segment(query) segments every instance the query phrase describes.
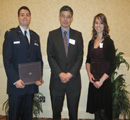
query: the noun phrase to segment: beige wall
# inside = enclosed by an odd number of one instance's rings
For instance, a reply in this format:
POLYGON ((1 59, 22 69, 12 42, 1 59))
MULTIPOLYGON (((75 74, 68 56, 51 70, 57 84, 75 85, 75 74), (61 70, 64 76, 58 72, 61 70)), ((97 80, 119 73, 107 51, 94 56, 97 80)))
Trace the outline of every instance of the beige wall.
POLYGON ((110 28, 110 32, 111 38, 115 41, 115 45, 119 50, 124 52, 126 57, 130 57, 130 49, 129 45, 130 37, 130 0, 0 0, 0 56, 2 53, 2 44, 4 39, 4 35, 5 31, 9 29, 18 25, 17 16, 17 10, 23 5, 25 5, 29 7, 32 13, 32 21, 30 27, 32 29, 37 32, 40 36, 41 40, 42 52, 43 56, 46 56, 46 46, 48 33, 49 31, 57 28, 60 26, 59 23, 58 17, 59 9, 64 5, 68 5, 72 7, 74 11, 74 20, 71 27, 78 30, 82 32, 84 40, 84 51, 86 57, 87 52, 87 46, 88 42, 91 38, 91 33, 92 27, 93 17, 100 12, 104 13, 107 17, 110 28))
MULTIPOLYGON (((93 118, 93 115, 86 113, 86 105, 88 89, 88 79, 85 67, 85 57, 87 53, 87 46, 88 42, 91 38, 92 23, 93 21, 94 16, 100 12, 104 13, 107 17, 110 28, 110 32, 111 38, 115 41, 115 45, 119 50, 124 52, 126 57, 126 59, 130 64, 130 49, 129 45, 130 37, 130 0, 0 0, 0 84, 0 114, 4 114, 4 111, 2 111, 2 107, 3 103, 7 98, 6 91, 6 77, 5 72, 3 67, 2 56, 2 46, 4 38, 4 34, 6 30, 8 30, 13 27, 15 27, 18 25, 17 14, 17 10, 23 5, 25 5, 29 7, 32 13, 32 21, 30 27, 32 29, 38 33, 40 35, 41 41, 42 52, 44 61, 44 78, 45 82, 40 88, 40 92, 42 92, 46 97, 46 101, 43 105, 43 110, 44 112, 39 116, 44 117, 49 117, 49 119, 52 115, 51 108, 51 104, 49 92, 49 88, 50 70, 47 60, 46 55, 46 45, 48 33, 49 31, 57 28, 61 25, 59 25, 58 17, 59 9, 64 5, 68 5, 72 7, 74 11, 74 20, 72 24, 72 28, 76 29, 82 32, 84 40, 84 52, 85 50, 84 59, 83 65, 81 69, 82 85, 82 89, 79 107, 79 118, 93 118)), ((123 67, 121 67, 120 72, 126 74, 125 78, 128 85, 129 83, 130 85, 130 71, 126 71, 123 67)), ((62 114, 64 118, 68 118, 68 116, 67 105, 65 101, 64 105, 63 112, 62 114)), ((130 91, 130 87, 128 87, 129 92, 130 91)))

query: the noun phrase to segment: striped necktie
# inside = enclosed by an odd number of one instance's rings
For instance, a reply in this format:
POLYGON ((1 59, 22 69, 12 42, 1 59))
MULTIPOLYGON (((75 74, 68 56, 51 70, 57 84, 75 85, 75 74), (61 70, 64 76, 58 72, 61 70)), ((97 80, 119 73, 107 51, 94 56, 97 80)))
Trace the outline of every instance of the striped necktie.
POLYGON ((64 36, 63 41, 64 39, 64 44, 66 55, 67 57, 68 53, 68 44, 67 35, 66 37, 67 32, 65 30, 64 32, 64 36))

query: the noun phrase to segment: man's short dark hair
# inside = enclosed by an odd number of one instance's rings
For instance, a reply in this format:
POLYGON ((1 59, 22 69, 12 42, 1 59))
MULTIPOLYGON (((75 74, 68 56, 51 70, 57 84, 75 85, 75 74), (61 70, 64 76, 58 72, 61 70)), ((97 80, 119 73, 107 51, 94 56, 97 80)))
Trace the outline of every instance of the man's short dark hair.
POLYGON ((20 12, 22 9, 27 10, 28 10, 30 15, 31 15, 31 12, 28 7, 24 6, 23 6, 19 8, 18 12, 18 16, 19 18, 20 12))
POLYGON ((73 11, 71 7, 67 6, 63 6, 60 10, 60 15, 62 11, 68 11, 72 14, 70 15, 73 16, 73 11))

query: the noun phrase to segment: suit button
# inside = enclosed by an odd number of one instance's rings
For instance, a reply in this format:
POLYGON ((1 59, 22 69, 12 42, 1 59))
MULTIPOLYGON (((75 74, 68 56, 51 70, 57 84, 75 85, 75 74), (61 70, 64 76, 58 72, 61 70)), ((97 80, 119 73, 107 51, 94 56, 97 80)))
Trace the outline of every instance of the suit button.
POLYGON ((27 60, 30 61, 30 59, 27 60))
POLYGON ((65 64, 68 65, 68 63, 65 64))

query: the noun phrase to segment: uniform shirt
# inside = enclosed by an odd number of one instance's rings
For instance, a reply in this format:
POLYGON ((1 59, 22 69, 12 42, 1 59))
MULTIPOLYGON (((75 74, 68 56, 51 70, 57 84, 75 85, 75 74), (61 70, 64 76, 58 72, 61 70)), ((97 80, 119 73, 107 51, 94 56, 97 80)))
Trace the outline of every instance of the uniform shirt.
MULTIPOLYGON (((29 27, 26 31, 27 31, 26 35, 28 39, 28 40, 30 44, 30 36, 29 27)), ((25 36, 25 30, 20 26, 20 28, 24 36, 25 36)))

